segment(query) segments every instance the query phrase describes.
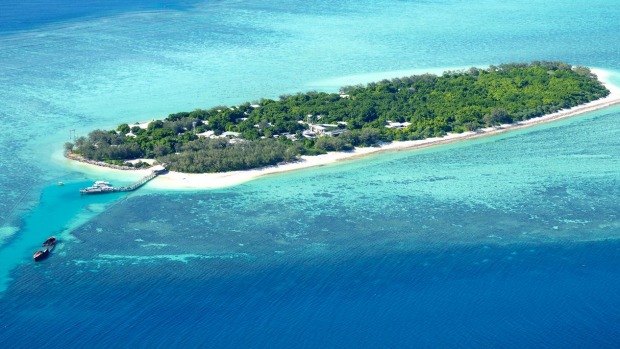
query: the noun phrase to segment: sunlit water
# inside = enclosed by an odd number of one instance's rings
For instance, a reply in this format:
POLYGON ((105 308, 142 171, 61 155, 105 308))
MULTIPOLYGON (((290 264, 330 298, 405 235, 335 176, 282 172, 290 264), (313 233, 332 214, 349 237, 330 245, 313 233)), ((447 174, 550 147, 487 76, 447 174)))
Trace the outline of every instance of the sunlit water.
MULTIPOLYGON (((145 187, 136 194, 80 197, 76 190, 101 177, 69 164, 59 155, 69 136, 128 122, 145 121, 177 111, 236 103, 312 89, 334 91, 340 86, 421 72, 516 61, 557 60, 619 71, 617 34, 620 9, 613 1, 389 1, 328 1, 209 1, 199 4, 139 1, 80 8, 66 3, 32 3, 3 2, 0 41, 0 146, 0 259, 0 346, 13 348, 43 344, 54 347, 210 346, 215 347, 617 347, 620 336, 619 260, 620 108, 612 108, 536 128, 415 152, 398 152, 330 166, 267 177, 232 188, 191 193, 154 192, 145 187), (34 265, 30 254, 50 234, 61 236, 61 243, 48 260, 34 265)), ((120 175, 107 179, 119 184, 130 183, 136 177, 120 175)))

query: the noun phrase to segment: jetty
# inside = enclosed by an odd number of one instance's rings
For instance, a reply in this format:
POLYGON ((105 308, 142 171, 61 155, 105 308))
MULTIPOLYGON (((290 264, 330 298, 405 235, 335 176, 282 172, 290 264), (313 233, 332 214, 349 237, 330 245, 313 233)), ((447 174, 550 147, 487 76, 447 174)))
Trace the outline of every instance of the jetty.
POLYGON ((80 194, 98 194, 120 192, 126 192, 133 191, 139 188, 147 183, 159 175, 168 172, 163 166, 155 166, 151 171, 151 173, 132 184, 127 186, 113 187, 109 182, 103 181, 97 181, 91 186, 80 190, 80 194))

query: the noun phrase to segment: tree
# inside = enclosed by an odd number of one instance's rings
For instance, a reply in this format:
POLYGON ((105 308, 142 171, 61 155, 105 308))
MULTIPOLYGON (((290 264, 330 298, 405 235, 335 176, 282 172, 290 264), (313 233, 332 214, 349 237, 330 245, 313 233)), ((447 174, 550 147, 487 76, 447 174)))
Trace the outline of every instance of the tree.
POLYGON ((364 128, 359 132, 358 137, 359 141, 359 145, 367 146, 371 146, 379 142, 380 138, 380 131, 374 128, 364 128))
POLYGON ((152 131, 156 129, 160 129, 164 127, 164 122, 160 120, 156 120, 151 122, 150 122, 147 127, 147 131, 151 132, 152 131))
POLYGON ((122 124, 117 127, 117 131, 123 134, 126 134, 130 132, 131 130, 128 124, 124 123, 125 124, 122 124))
POLYGON ((490 114, 485 114, 484 119, 485 123, 489 125, 502 124, 512 123, 513 121, 512 117, 509 114, 505 109, 499 108, 494 108, 490 114))
POLYGON ((70 142, 66 142, 64 145, 64 152, 67 153, 73 152, 72 151, 74 147, 74 144, 70 142))

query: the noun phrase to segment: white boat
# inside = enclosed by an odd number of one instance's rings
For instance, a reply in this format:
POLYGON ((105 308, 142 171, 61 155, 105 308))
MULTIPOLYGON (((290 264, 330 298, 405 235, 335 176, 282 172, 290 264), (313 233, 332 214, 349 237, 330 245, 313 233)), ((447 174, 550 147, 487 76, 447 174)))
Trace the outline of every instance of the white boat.
POLYGON ((109 182, 103 181, 97 181, 91 186, 80 190, 81 195, 82 194, 90 194, 105 193, 109 193, 118 191, 118 189, 113 187, 109 182))

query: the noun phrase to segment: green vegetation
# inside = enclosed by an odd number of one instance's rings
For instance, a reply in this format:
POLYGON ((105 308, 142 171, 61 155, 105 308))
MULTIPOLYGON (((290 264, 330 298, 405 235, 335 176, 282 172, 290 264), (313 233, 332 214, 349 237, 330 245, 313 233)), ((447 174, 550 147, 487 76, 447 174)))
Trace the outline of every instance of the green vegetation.
POLYGON ((339 93, 308 92, 281 96, 279 100, 261 99, 258 105, 247 103, 234 107, 220 106, 209 109, 171 114, 164 120, 153 121, 145 128, 123 124, 114 131, 97 130, 76 140, 74 144, 66 144, 64 148, 88 159, 117 163, 136 158, 153 158, 173 170, 192 173, 203 172, 219 172, 252 168, 290 161, 303 154, 312 155, 332 151, 349 150, 357 146, 370 146, 382 141, 411 140, 442 136, 449 132, 471 131, 484 127, 529 119, 581 104, 607 96, 609 92, 588 69, 559 62, 534 62, 530 64, 520 63, 492 66, 487 69, 470 68, 464 71, 449 71, 440 76, 426 74, 355 86, 343 87, 339 93))

